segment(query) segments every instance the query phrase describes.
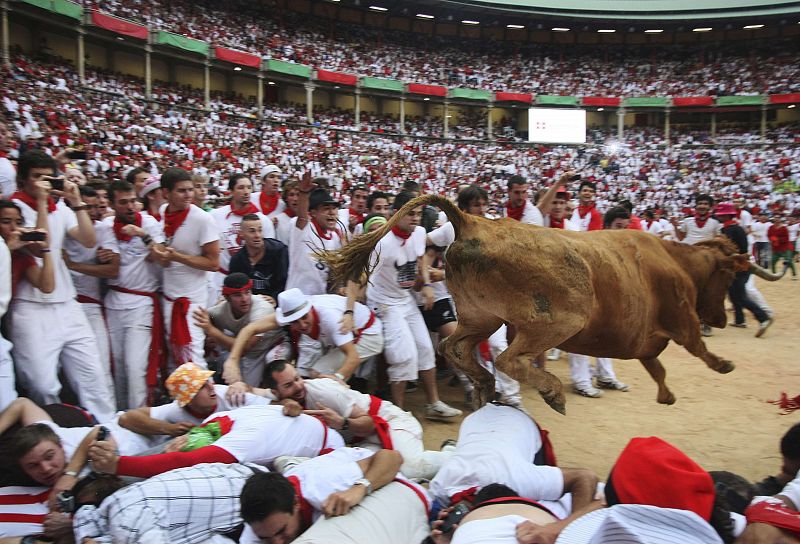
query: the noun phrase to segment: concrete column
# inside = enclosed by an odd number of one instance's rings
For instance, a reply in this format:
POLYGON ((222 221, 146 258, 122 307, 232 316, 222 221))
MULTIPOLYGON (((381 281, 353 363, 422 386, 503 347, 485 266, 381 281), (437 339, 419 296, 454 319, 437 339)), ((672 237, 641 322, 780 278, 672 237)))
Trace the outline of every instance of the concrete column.
POLYGON ((204 107, 208 110, 210 107, 210 69, 211 65, 210 61, 206 60, 204 64, 204 107))
POLYGON ((145 45, 145 94, 147 99, 150 100, 152 99, 152 72, 151 61, 152 47, 149 43, 145 45))
POLYGON ((487 106, 487 140, 494 140, 493 127, 492 117, 493 107, 493 102, 490 101, 487 106))
POLYGON ((361 89, 357 86, 354 91, 355 95, 355 102, 354 106, 355 114, 355 128, 357 131, 360 130, 360 120, 361 98, 361 89))
POLYGON ((86 32, 82 25, 78 25, 77 30, 77 39, 76 48, 77 66, 80 84, 85 84, 85 46, 84 39, 86 32))
POLYGON ((2 34, 2 62, 7 68, 11 68, 10 55, 10 40, 9 17, 9 7, 8 2, 4 0, 0 5, 0 9, 2 12, 1 30, 2 34))
POLYGON ((711 116, 711 137, 712 139, 716 138, 716 113, 712 111, 711 116))
POLYGON ((443 138, 449 138, 449 101, 445 99, 443 110, 443 138))
POLYGON ((257 76, 257 114, 259 119, 263 119, 264 90, 264 81, 265 77, 261 72, 257 76))
POLYGON ((400 130, 401 134, 406 134, 405 125, 405 103, 406 99, 403 95, 400 98, 400 130))
POLYGON ((306 90, 307 111, 307 122, 312 125, 314 121, 313 114, 313 95, 315 87, 314 83, 307 83, 304 85, 306 90))
POLYGON ((624 138, 624 120, 626 112, 624 108, 618 108, 617 113, 617 137, 621 142, 624 138))
POLYGON ((767 127, 767 109, 766 105, 761 105, 761 116, 760 131, 761 139, 764 140, 766 139, 767 127))
POLYGON ((670 110, 668 107, 665 111, 664 134, 664 138, 667 146, 670 146, 670 110))

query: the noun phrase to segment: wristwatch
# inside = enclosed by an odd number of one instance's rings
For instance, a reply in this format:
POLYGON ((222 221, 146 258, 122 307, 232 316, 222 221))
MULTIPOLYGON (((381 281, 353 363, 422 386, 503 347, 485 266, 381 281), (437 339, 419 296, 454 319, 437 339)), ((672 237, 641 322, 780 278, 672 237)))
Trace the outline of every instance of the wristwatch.
POLYGON ((76 471, 71 470, 67 470, 63 472, 63 476, 64 475, 76 478, 78 477, 78 472, 76 471))
POLYGON ((340 380, 344 382, 346 382, 344 375, 339 372, 335 372, 334 371, 333 376, 340 380))
POLYGON ((366 494, 370 494, 372 491, 372 485, 370 481, 366 478, 360 478, 355 481, 353 485, 360 485, 365 487, 366 489, 366 494))

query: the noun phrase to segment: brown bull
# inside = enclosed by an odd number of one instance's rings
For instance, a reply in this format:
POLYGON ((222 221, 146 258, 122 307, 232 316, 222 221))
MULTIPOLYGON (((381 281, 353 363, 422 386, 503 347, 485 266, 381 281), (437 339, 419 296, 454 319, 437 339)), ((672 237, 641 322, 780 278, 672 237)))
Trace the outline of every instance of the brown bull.
MULTIPOLYGON (((424 195, 406 203, 380 231, 355 239, 342 250, 322 256, 338 279, 359 279, 369 266, 369 257, 377 242, 410 210, 430 202, 444 211, 455 229, 456 239, 446 253, 447 284, 458 310, 458 329, 440 345, 439 352, 464 371, 476 385, 477 403, 486 403, 494 392, 494 377, 476 361, 474 348, 506 322, 518 331, 507 349, 495 360, 496 367, 516 379, 532 384, 551 407, 564 414, 566 405, 561 383, 555 376, 530 364, 533 358, 552 347, 591 356, 640 360, 658 385, 657 402, 671 405, 676 399, 665 383, 665 370, 658 357, 672 339, 719 373, 732 372, 734 364, 708 351, 700 334, 701 321, 718 328, 726 327, 724 299, 736 271, 752 269, 746 255, 736 255, 732 244, 725 238, 694 245, 665 241, 640 231, 626 230, 575 232, 533 226, 508 219, 492 220, 462 213, 449 200, 437 195, 424 195)), ((778 279, 761 268, 753 269, 761 278, 778 279)))

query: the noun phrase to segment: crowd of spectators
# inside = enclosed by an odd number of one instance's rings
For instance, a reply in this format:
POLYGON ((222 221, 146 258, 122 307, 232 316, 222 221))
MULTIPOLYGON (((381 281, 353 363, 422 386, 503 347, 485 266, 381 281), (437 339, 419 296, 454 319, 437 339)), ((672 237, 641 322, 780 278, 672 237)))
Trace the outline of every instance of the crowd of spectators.
POLYGON ((592 96, 632 96, 749 95, 791 93, 800 91, 800 67, 795 61, 799 47, 796 40, 768 40, 743 44, 666 46, 559 46, 422 35, 312 18, 265 3, 197 1, 114 0, 101 2, 86 0, 84 5, 162 29, 220 45, 256 53, 263 57, 302 63, 318 68, 413 82, 503 91, 528 92, 538 94, 592 96))

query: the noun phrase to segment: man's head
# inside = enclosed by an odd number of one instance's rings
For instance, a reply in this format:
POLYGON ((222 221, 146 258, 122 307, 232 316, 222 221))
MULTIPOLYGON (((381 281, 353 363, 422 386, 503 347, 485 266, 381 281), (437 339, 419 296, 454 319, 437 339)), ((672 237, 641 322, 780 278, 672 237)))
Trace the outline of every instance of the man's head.
POLYGON ((87 205, 87 212, 92 221, 97 221, 101 219, 104 211, 100 206, 98 202, 98 196, 95 190, 91 187, 82 184, 79 189, 82 201, 87 205))
POLYGON ((363 232, 366 233, 372 232, 381 228, 388 222, 387 218, 381 214, 369 214, 364 218, 363 227, 363 232))
POLYGON ((19 429, 14 435, 12 440, 11 451, 12 458, 16 460, 21 469, 31 478, 42 485, 48 487, 52 487, 61 476, 66 465, 65 453, 59 437, 47 424, 37 423, 19 429))
POLYGON ((292 484, 281 474, 272 472, 268 473, 259 473, 249 477, 242 489, 241 498, 241 514, 243 521, 249 525, 256 535, 264 542, 271 544, 286 544, 293 541, 304 529, 300 509, 300 501, 292 484))
POLYGON ((125 182, 126 181, 135 187, 134 188, 137 195, 140 193, 145 183, 150 176, 150 173, 146 170, 142 168, 134 168, 126 174, 125 182))
POLYGON ((800 422, 791 427, 784 435, 781 440, 780 449, 783 460, 782 470, 786 475, 796 476, 800 470, 800 422))
MULTIPOLYGON (((406 232, 413 232, 420 223, 422 216, 422 207, 420 206, 412 210, 395 224, 397 228, 406 232)), ((396 212, 414 198, 412 194, 404 191, 397 195, 392 205, 394 212, 396 212)))
POLYGON ((745 209, 746 205, 746 200, 742 197, 737 195, 734 199, 733 204, 737 210, 745 209))
POLYGON ((145 181, 140 190, 137 194, 142 200, 147 209, 154 208, 159 208, 164 203, 165 199, 160 177, 156 176, 150 176, 145 181))
POLYGON ((551 218, 559 220, 563 218, 567 215, 567 205, 570 199, 570 194, 565 191, 558 191, 552 201, 549 214, 551 218))
POLYGON ((369 214, 379 214, 389 218, 391 210, 389 203, 389 196, 386 192, 377 191, 370 194, 367 201, 367 206, 369 214))
POLYGON ((214 375, 214 371, 206 370, 191 362, 180 365, 167 379, 165 385, 170 397, 177 401, 180 407, 188 406, 198 414, 205 415, 212 413, 217 403, 216 395, 213 382, 209 379, 214 375))
POLYGON ((524 205, 529 198, 529 185, 526 179, 521 176, 515 176, 510 177, 507 184, 509 203, 511 207, 518 208, 524 205))
POLYGON ((261 191, 269 195, 274 195, 280 190, 281 176, 281 169, 275 165, 268 165, 262 172, 262 180, 261 191))
POLYGON ((590 205, 594 201, 596 193, 596 186, 594 183, 587 181, 582 181, 579 187, 578 198, 581 205, 590 205))
POLYGON ((409 193, 414 198, 420 195, 421 191, 420 184, 412 180, 408 180, 403 183, 402 189, 402 193, 403 192, 409 193))
POLYGON ((714 201, 712 197, 706 194, 698 194, 695 198, 695 210, 697 214, 703 216, 709 213, 714 204, 714 201))
POLYGON ((119 180, 112 183, 109 188, 109 195, 111 206, 115 213, 117 219, 124 223, 134 223, 136 212, 136 203, 137 201, 133 185, 126 181, 119 180))
POLYGON ((161 177, 160 184, 166 192, 166 198, 168 202, 170 211, 181 211, 187 208, 193 203, 194 195, 194 185, 191 179, 191 174, 187 171, 181 168, 176 167, 166 168, 161 177))
POLYGON ((630 223, 630 214, 627 209, 620 206, 616 206, 608 210, 603 217, 604 229, 611 230, 619 230, 626 229, 630 223))
POLYGON ((20 207, 10 200, 0 200, 0 235, 7 242, 14 232, 18 231, 24 224, 20 207))
POLYGON ((280 400, 287 399, 291 399, 301 403, 305 400, 306 393, 304 380, 299 374, 294 366, 287 361, 283 360, 274 360, 266 365, 264 375, 264 383, 273 393, 280 400))
POLYGON ((473 185, 468 185, 459 192, 457 198, 457 205, 460 210, 472 215, 485 216, 488 206, 488 193, 480 187, 473 185))
POLYGON ((196 174, 191 177, 194 189, 194 201, 195 205, 202 207, 208 195, 208 185, 209 181, 207 176, 199 175, 196 174))
POLYGON ((369 191, 367 187, 363 185, 357 185, 350 191, 350 208, 359 213, 364 213, 367 209, 367 200, 368 202, 369 191))
POLYGON ((249 252, 257 251, 264 246, 263 229, 263 225, 260 217, 256 214, 246 214, 241 219, 239 235, 249 252))
POLYGON ((35 183, 45 176, 50 176, 52 177, 60 175, 56 161, 49 155, 42 151, 36 150, 23 153, 19 158, 17 169, 17 183, 19 188, 31 194, 35 194, 35 183))
POLYGON ((768 222, 769 220, 769 215, 766 210, 763 210, 759 212, 758 216, 758 220, 761 222, 768 222))
POLYGON ((338 218, 339 203, 332 198, 326 189, 318 188, 313 190, 309 196, 309 213, 318 226, 326 230, 333 230, 337 228, 338 218))
POLYGON ((246 274, 239 272, 226 275, 223 285, 222 294, 227 301, 231 309, 234 318, 238 319, 250 311, 252 304, 252 281, 246 274))
POLYGON ((715 211, 715 215, 718 220, 723 222, 728 221, 736 217, 736 209, 733 204, 724 202, 717 205, 715 211))
POLYGON ((232 174, 229 181, 228 188, 231 195, 231 207, 237 209, 245 207, 250 203, 250 196, 253 190, 252 182, 248 176, 242 173, 232 174))
POLYGON ((282 292, 278 296, 278 306, 275 314, 277 323, 282 326, 289 326, 295 332, 302 334, 308 334, 311 330, 314 324, 313 309, 310 298, 297 288, 293 288, 282 292))
POLYGON ((282 196, 287 208, 296 214, 299 197, 298 181, 292 180, 284 184, 282 191, 282 196))
POLYGON ((98 200, 97 204, 104 214, 109 206, 109 197, 108 190, 109 184, 105 181, 101 179, 93 179, 87 184, 94 189, 97 195, 98 200))

